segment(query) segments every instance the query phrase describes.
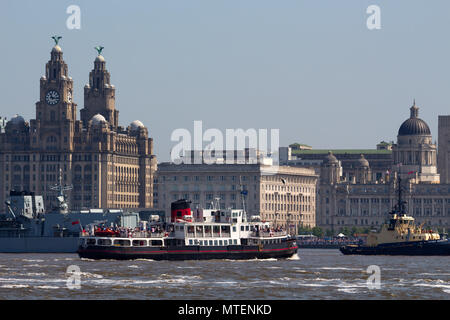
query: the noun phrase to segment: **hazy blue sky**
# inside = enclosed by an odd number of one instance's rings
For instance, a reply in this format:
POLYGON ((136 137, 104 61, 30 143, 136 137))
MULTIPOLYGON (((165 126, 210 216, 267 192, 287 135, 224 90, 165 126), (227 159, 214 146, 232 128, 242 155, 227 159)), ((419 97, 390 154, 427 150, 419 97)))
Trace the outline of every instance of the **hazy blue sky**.
POLYGON ((309 0, 245 0, 73 1, 0 0, 0 31, 1 39, 0 62, 0 115, 10 117, 18 113, 29 119, 35 117, 35 104, 39 97, 39 81, 53 45, 51 35, 62 35, 61 47, 75 85, 74 99, 80 110, 83 106, 83 87, 87 82, 96 54, 93 47, 103 44, 107 67, 117 91, 116 107, 120 110, 120 124, 126 126, 137 118, 146 125, 155 141, 155 150, 159 160, 168 160, 170 149, 176 144, 170 141, 171 132, 178 127, 193 130, 193 120, 202 120, 204 128, 257 128, 279 128, 281 145, 297 142, 309 144, 316 148, 373 148, 382 140, 396 140, 398 128, 408 115, 414 97, 420 109, 420 117, 428 123, 436 140, 438 115, 450 114, 450 1, 374 0, 331 1, 309 0), (381 7, 381 30, 368 30, 366 8, 373 3, 381 7), (68 30, 66 9, 71 3, 81 7, 81 30, 68 30))

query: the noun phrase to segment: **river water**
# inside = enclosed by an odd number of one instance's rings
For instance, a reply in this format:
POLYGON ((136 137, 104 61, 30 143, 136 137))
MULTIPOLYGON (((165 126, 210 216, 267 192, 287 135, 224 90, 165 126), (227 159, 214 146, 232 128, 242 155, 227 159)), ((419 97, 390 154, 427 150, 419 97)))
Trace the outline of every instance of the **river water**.
POLYGON ((343 256, 338 250, 301 249, 298 255, 286 260, 278 259, 234 261, 228 260, 174 262, 145 260, 125 261, 97 261, 78 258, 77 254, 0 254, 0 299, 88 299, 92 300, 115 299, 165 299, 201 300, 288 299, 430 299, 450 300, 450 272, 449 267, 450 257, 343 256), (67 281, 74 278, 74 273, 67 273, 69 266, 79 267, 80 289, 69 289, 68 285, 77 285, 77 281, 67 281), (367 272, 368 266, 379 266, 380 275, 367 272), (377 279, 381 280, 377 288, 377 279))

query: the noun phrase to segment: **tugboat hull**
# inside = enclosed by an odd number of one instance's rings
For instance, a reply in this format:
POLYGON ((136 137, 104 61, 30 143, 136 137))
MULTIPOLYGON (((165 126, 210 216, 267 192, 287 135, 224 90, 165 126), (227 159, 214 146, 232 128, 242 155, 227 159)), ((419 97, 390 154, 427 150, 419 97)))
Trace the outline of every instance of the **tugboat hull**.
POLYGON ((294 240, 285 242, 280 245, 270 245, 262 247, 257 246, 241 245, 219 246, 191 246, 157 247, 113 247, 91 246, 86 248, 80 247, 77 252, 81 258, 96 259, 132 260, 139 259, 166 260, 199 260, 222 259, 240 260, 251 259, 284 258, 288 258, 297 253, 298 248, 294 240))
POLYGON ((381 244, 373 247, 367 246, 350 245, 341 247, 340 250, 344 255, 396 255, 419 256, 445 256, 450 255, 450 240, 438 240, 436 241, 406 242, 381 244))

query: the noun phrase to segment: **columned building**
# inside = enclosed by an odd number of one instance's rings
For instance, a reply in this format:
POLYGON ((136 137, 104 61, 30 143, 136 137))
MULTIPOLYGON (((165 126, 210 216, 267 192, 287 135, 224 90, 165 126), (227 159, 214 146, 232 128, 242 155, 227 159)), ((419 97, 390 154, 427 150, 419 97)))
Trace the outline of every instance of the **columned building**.
POLYGON ((342 176, 342 165, 335 156, 330 152, 321 165, 317 201, 317 225, 325 229, 339 232, 344 228, 360 227, 366 229, 374 229, 380 227, 388 217, 388 213, 397 202, 397 178, 399 174, 402 179, 402 186, 404 199, 407 203, 407 210, 418 222, 435 228, 446 229, 450 228, 450 184, 440 184, 436 166, 436 146, 432 142, 431 132, 426 122, 418 118, 418 109, 415 103, 410 110, 410 117, 400 126, 397 144, 393 145, 393 165, 386 173, 382 180, 370 180, 371 163, 362 156, 359 161, 359 165, 355 166, 355 178, 349 180, 342 176))
POLYGON ((450 116, 446 115, 447 116, 442 115, 438 117, 438 172, 440 175, 440 179, 441 183, 446 183, 446 184, 450 183, 450 116))
POLYGON ((156 169, 156 158, 153 152, 153 139, 149 137, 148 129, 139 121, 135 121, 125 128, 119 126, 118 112, 115 108, 115 87, 111 84, 104 57, 99 54, 96 59, 84 92, 84 107, 81 112, 81 121, 77 119, 77 105, 73 100, 73 81, 68 72, 68 67, 63 58, 62 49, 57 44, 52 48, 50 60, 46 65, 45 74, 40 80, 40 96, 36 106, 36 118, 28 122, 22 117, 17 115, 7 122, 4 132, 0 132, 0 204, 3 205, 11 190, 28 190, 44 196, 47 208, 51 207, 57 195, 50 187, 57 184, 61 176, 63 184, 73 186, 73 190, 68 193, 69 205, 72 209, 93 208, 151 208, 153 203, 153 176, 156 169))
POLYGON ((318 176, 310 169, 282 166, 276 168, 270 165, 258 164, 185 164, 162 163, 158 165, 157 178, 155 186, 155 207, 166 211, 166 216, 170 216, 170 204, 175 201, 181 199, 191 200, 193 208, 210 208, 218 204, 222 209, 227 208, 239 209, 244 206, 249 216, 258 215, 263 220, 271 221, 276 225, 292 227, 292 231, 297 230, 299 225, 314 227, 316 219, 316 188, 318 176))
POLYGON ((412 175, 416 183, 440 183, 440 178, 437 172, 437 150, 436 145, 432 143, 432 139, 431 132, 427 123, 418 117, 419 110, 414 101, 414 105, 410 109, 410 118, 403 122, 398 132, 397 140, 397 144, 393 145, 393 170, 399 173, 401 177, 408 178, 412 175))

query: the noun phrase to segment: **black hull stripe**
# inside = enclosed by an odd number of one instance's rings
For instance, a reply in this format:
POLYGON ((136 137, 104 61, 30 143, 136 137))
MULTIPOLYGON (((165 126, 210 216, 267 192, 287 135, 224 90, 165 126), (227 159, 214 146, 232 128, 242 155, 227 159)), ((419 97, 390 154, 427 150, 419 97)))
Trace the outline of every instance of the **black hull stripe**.
POLYGON ((127 250, 128 252, 121 250, 115 250, 93 249, 79 249, 79 252, 100 253, 111 253, 118 254, 116 253, 125 254, 132 254, 136 253, 141 254, 170 254, 175 253, 173 254, 181 253, 179 254, 190 253, 198 254, 205 253, 236 253, 259 252, 264 252, 283 251, 296 250, 299 248, 294 246, 289 248, 266 249, 258 250, 259 249, 237 250, 178 250, 159 250, 149 251, 131 250, 127 250))

